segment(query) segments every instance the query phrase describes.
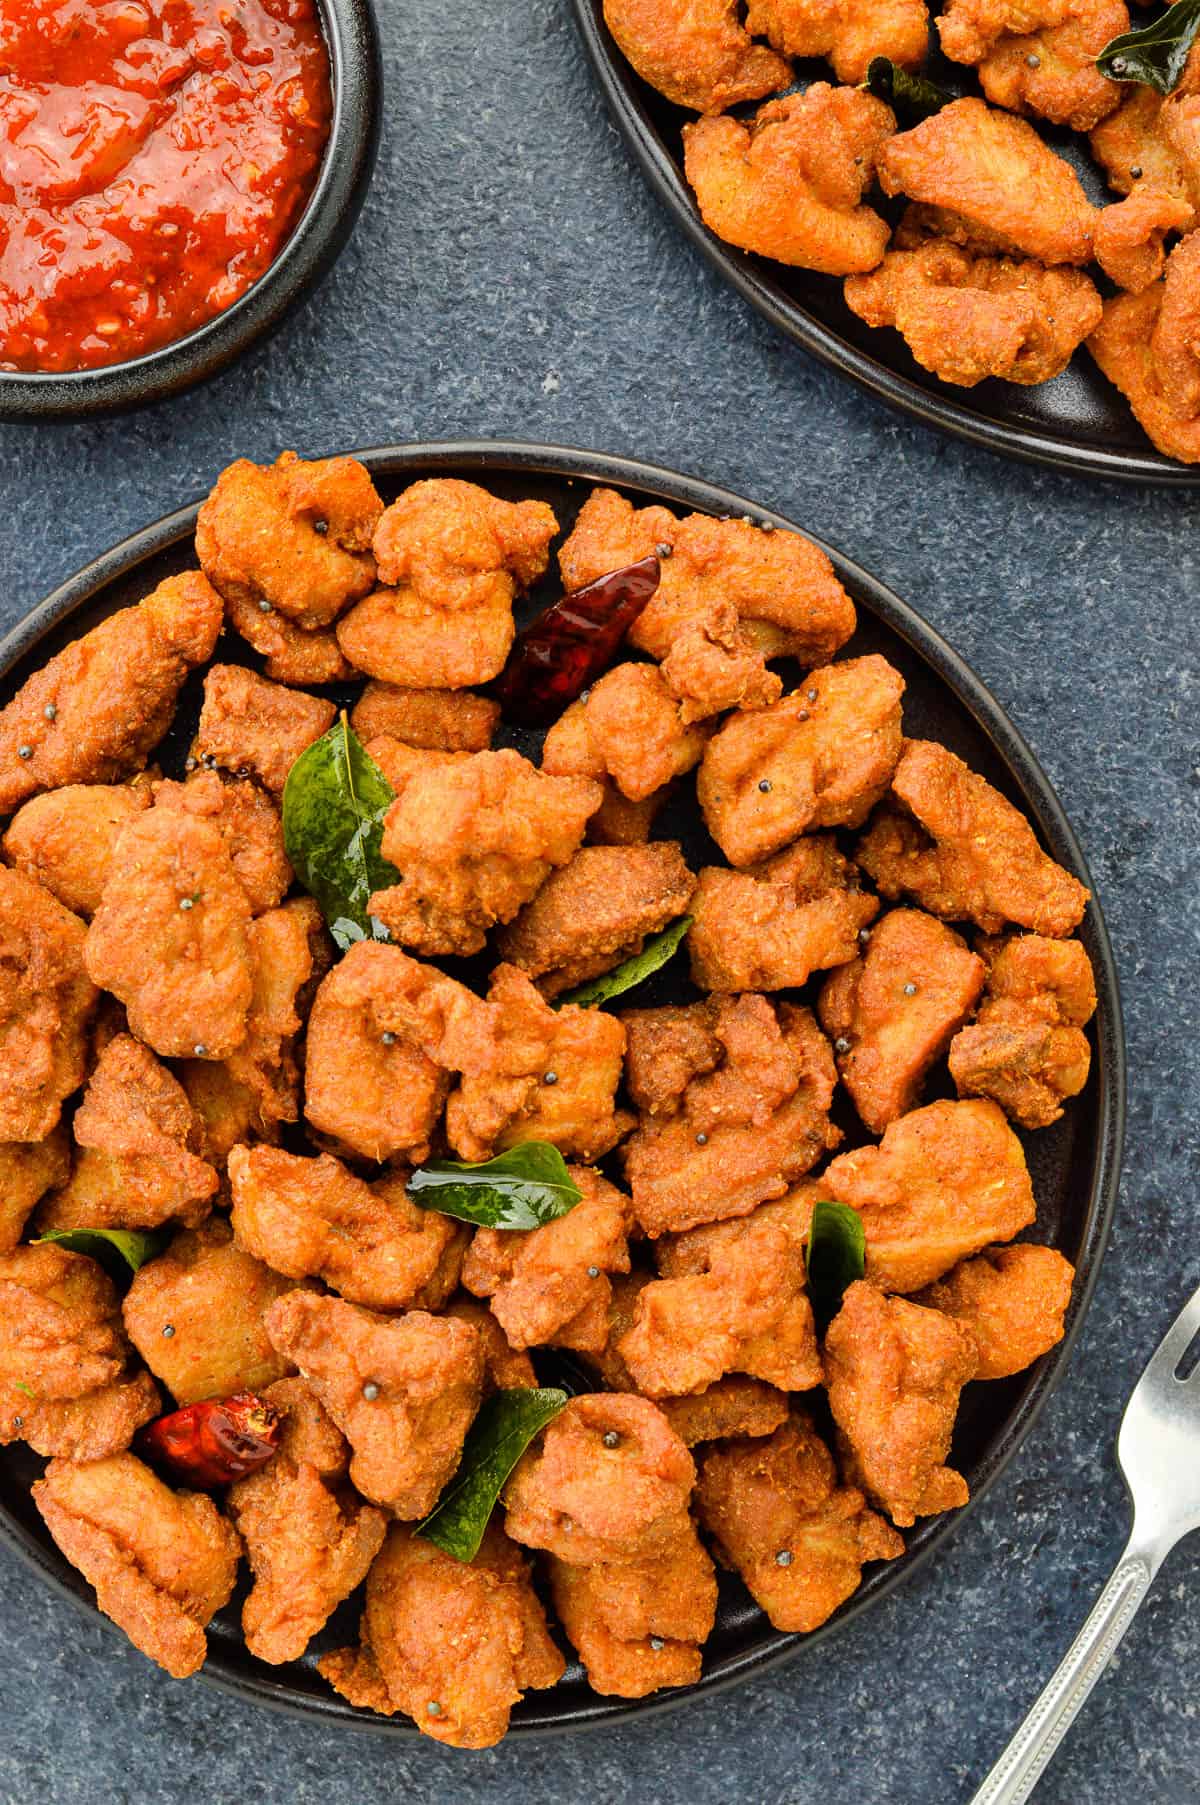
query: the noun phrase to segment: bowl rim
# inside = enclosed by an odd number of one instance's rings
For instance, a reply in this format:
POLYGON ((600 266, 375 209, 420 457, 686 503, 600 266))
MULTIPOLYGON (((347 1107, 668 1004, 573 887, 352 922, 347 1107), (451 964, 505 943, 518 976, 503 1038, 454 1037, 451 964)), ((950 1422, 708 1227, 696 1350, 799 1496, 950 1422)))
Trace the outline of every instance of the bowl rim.
POLYGON ((382 115, 383 73, 378 28, 372 0, 317 0, 329 59, 333 107, 328 135, 315 184, 302 213, 266 271, 236 301, 177 340, 136 357, 95 369, 58 372, 0 371, 0 421, 27 422, 75 418, 149 404, 174 394, 222 370, 258 339, 274 331, 289 310, 326 274, 346 243, 365 198, 378 148, 382 115))
MULTIPOLYGON (((1098 1104, 1094 1171, 1063 1340, 1032 1367, 1000 1433, 971 1471, 971 1497, 958 1511, 925 1519, 911 1535, 906 1555, 878 1573, 869 1593, 855 1595, 818 1629, 805 1635, 774 1632, 769 1644, 730 1655, 694 1686, 630 1701, 594 1699, 581 1708, 551 1707, 555 1691, 528 1696, 539 1702, 509 1729, 507 1741, 615 1726, 672 1711, 779 1667, 862 1614, 919 1570, 983 1499, 1033 1429, 1050 1395, 1062 1380, 1098 1279, 1118 1197, 1126 1116, 1126 1052, 1118 974, 1103 911, 1076 835, 1041 763, 992 693, 956 651, 918 612, 860 565, 782 513, 705 480, 635 459, 546 443, 501 439, 417 443, 347 450, 377 476, 456 475, 483 482, 489 473, 615 485, 698 511, 747 517, 802 533, 826 551, 856 600, 925 660, 989 739, 1058 855, 1093 893, 1084 928, 1095 971, 1098 999, 1094 1072, 1098 1104)), ((107 588, 192 535, 199 502, 183 506, 122 540, 77 570, 0 640, 0 682, 50 631, 66 622, 107 588)), ((303 1696, 269 1674, 222 1671, 211 1657, 198 1677, 243 1700, 342 1728, 417 1738, 421 1733, 405 1718, 386 1719, 349 1707, 334 1694, 303 1696)), ((78 1609, 116 1635, 123 1633, 96 1609, 89 1586, 10 1515, 0 1497, 0 1542, 78 1609)))

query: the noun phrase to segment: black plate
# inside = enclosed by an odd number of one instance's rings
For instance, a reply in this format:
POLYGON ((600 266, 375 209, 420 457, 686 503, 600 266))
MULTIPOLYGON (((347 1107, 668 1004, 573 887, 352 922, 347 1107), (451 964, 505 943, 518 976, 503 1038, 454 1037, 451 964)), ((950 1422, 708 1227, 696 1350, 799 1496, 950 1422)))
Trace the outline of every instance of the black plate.
MULTIPOLYGON (((1124 1122, 1124 1051, 1117 977, 1100 907, 1091 904, 1081 934, 1096 971, 1100 1007, 1092 1027, 1093 1063, 1090 1085, 1056 1126, 1026 1140, 1039 1203, 1037 1237, 1057 1246, 1076 1264, 1079 1274, 1063 1342, 1030 1371, 1013 1379, 967 1388, 950 1457, 968 1476, 974 1501, 981 1497, 1025 1438, 1063 1370, 1093 1289, 1116 1198, 1124 1122)), ((1090 884, 1082 853, 1044 772, 993 697, 947 644, 913 611, 856 564, 827 547, 861 614, 852 651, 881 650, 908 680, 904 717, 909 730, 941 738, 1025 809, 1053 856, 1090 884)), ((509 443, 468 443, 391 448, 360 453, 387 499, 420 476, 462 476, 514 498, 534 496, 548 500, 566 529, 593 482, 612 484, 643 504, 651 500, 716 514, 745 514, 783 526, 795 524, 709 484, 630 461, 560 448, 509 443)), ((602 1724, 681 1703, 797 1654, 892 1590, 952 1534, 962 1512, 925 1520, 907 1536, 908 1553, 896 1562, 872 1568, 858 1594, 826 1626, 807 1638, 776 1633, 734 1580, 723 1574, 717 1628, 706 1649, 704 1676, 696 1687, 629 1704, 600 1698, 588 1689, 576 1665, 553 1692, 530 1694, 514 1713, 513 1733, 525 1734, 602 1724)), ((56 591, 0 644, 0 704, 53 651, 117 608, 138 598, 163 576, 195 564, 191 539, 197 510, 189 506, 108 551, 56 591)), ((327 1722, 416 1735, 408 1720, 385 1720, 354 1711, 327 1688, 309 1658, 279 1669, 253 1661, 241 1644, 237 1601, 213 1623, 205 1677, 249 1699, 299 1710, 327 1722)), ((20 1445, 0 1450, 0 1541, 24 1558, 58 1591, 91 1613, 92 1591, 57 1552, 28 1496, 28 1486, 44 1463, 20 1445)), ((344 1605, 317 1643, 319 1650, 355 1640, 358 1610, 344 1605)))
MULTIPOLYGON (((969 390, 946 385, 916 363, 898 332, 868 327, 844 305, 841 281, 741 252, 718 238, 703 222, 683 173, 680 126, 695 115, 669 103, 637 75, 616 46, 603 21, 603 0, 571 0, 584 43, 615 120, 653 188, 680 227, 735 289, 777 328, 823 362, 877 396, 926 423, 990 449, 1055 468, 1121 480, 1187 488, 1200 487, 1200 468, 1183 465, 1154 450, 1120 393, 1106 381, 1085 351, 1078 352, 1067 372, 1048 383, 1028 388, 991 379, 969 390)), ((1113 199, 1081 136, 1037 122, 1044 137, 1075 166, 1094 204, 1113 199)), ((935 50, 931 73, 955 92, 977 91, 970 71, 940 59, 935 50)), ((833 80, 826 64, 800 63, 799 70, 815 79, 833 80)))

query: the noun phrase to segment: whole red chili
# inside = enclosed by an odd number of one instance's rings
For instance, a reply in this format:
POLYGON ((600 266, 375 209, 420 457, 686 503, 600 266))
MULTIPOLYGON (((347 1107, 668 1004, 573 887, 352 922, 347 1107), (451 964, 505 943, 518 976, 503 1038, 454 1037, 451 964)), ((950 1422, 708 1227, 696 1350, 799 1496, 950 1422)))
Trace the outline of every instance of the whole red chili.
POLYGON ((168 1470, 172 1477, 201 1490, 224 1485, 242 1478, 264 1465, 277 1449, 280 1415, 272 1406, 253 1393, 243 1392, 224 1399, 211 1399, 191 1405, 158 1418, 144 1430, 141 1439, 143 1450, 153 1462, 168 1470))
POLYGON ((657 589, 661 572, 658 556, 652 555, 608 573, 554 602, 519 635, 497 687, 504 713, 511 719, 532 724, 547 724, 555 718, 608 668, 620 644, 657 589))

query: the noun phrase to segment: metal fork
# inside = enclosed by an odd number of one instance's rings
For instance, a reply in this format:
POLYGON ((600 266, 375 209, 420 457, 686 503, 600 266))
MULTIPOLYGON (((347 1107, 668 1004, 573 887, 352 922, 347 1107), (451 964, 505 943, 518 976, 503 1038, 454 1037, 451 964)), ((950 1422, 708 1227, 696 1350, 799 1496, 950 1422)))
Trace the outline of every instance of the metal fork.
POLYGON ((1166 1555, 1186 1534, 1200 1526, 1200 1365, 1181 1380, 1176 1372, 1200 1329, 1200 1289, 1185 1306, 1149 1362, 1126 1407, 1117 1439, 1117 1460, 1133 1504, 1133 1524, 1128 1544, 1081 1632, 995 1766, 971 1801, 971 1805, 1020 1805, 1027 1800, 1140 1607, 1166 1555))

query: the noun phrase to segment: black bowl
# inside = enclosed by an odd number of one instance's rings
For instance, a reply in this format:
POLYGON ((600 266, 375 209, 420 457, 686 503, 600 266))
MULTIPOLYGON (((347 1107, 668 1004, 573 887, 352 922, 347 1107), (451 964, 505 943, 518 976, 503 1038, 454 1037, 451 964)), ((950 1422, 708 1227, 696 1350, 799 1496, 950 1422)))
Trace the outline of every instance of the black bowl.
MULTIPOLYGON (((1057 1125, 1024 1139, 1039 1205, 1036 1238, 1061 1248, 1079 1272, 1062 1342, 1029 1371, 1007 1380, 966 1388, 950 1459, 966 1474, 976 1503, 1022 1443, 1062 1373, 1094 1287, 1116 1198, 1124 1125, 1125 1063, 1117 976, 1101 910, 1094 900, 1080 932, 1096 972, 1099 1006, 1090 1030, 1094 1058, 1090 1083, 1057 1125)), ((1051 786, 1026 743, 982 683, 928 624, 854 562, 826 547, 860 612, 852 651, 883 651, 908 681, 904 713, 910 732, 940 737, 1027 812, 1049 853, 1090 884, 1082 853, 1051 786)), ((618 487, 637 500, 792 525, 786 518, 706 483, 628 460, 554 447, 501 442, 423 445, 359 452, 386 498, 423 476, 454 476, 479 482, 510 498, 536 496, 551 503, 565 531, 594 481, 618 487)), ((699 1685, 630 1704, 592 1694, 576 1664, 554 1691, 529 1694, 513 1713, 513 1734, 524 1735, 606 1724, 680 1704, 803 1653, 892 1590, 943 1545, 962 1519, 962 1512, 926 1519, 906 1536, 907 1553, 895 1562, 870 1568, 861 1590, 824 1627, 808 1637, 775 1632, 733 1578, 722 1574, 720 1611, 699 1685)), ((50 654, 116 608, 137 599, 164 576, 194 564, 195 506, 182 509, 117 546, 66 582, 0 644, 0 704, 50 654)), ((328 1688, 314 1669, 313 1654, 357 1640, 358 1599, 342 1607, 304 1660, 278 1669, 259 1664, 244 1650, 237 1601, 210 1628, 210 1653, 203 1677, 250 1700, 296 1710, 331 1725, 373 1728, 390 1735, 417 1735, 406 1719, 387 1720, 354 1710, 328 1688)), ((26 1560, 52 1587, 88 1612, 95 1612, 91 1588, 57 1551, 28 1495, 43 1462, 22 1446, 0 1450, 0 1541, 26 1560)), ((675 1001, 664 972, 638 1000, 675 1001)), ((171 740, 164 764, 187 751, 187 723, 171 740)), ((555 585, 549 581, 525 603, 526 618, 542 606, 555 585)), ((222 659, 240 655, 229 635, 220 646, 222 659)))
POLYGON ((318 0, 329 55, 333 102, 330 132, 314 190, 297 224, 264 275, 232 305, 179 340, 147 354, 98 369, 63 373, 0 373, 0 420, 34 421, 126 410, 172 395, 216 373, 243 352, 254 340, 275 330, 290 309, 328 273, 347 240, 365 198, 378 147, 384 80, 372 0, 318 0))

